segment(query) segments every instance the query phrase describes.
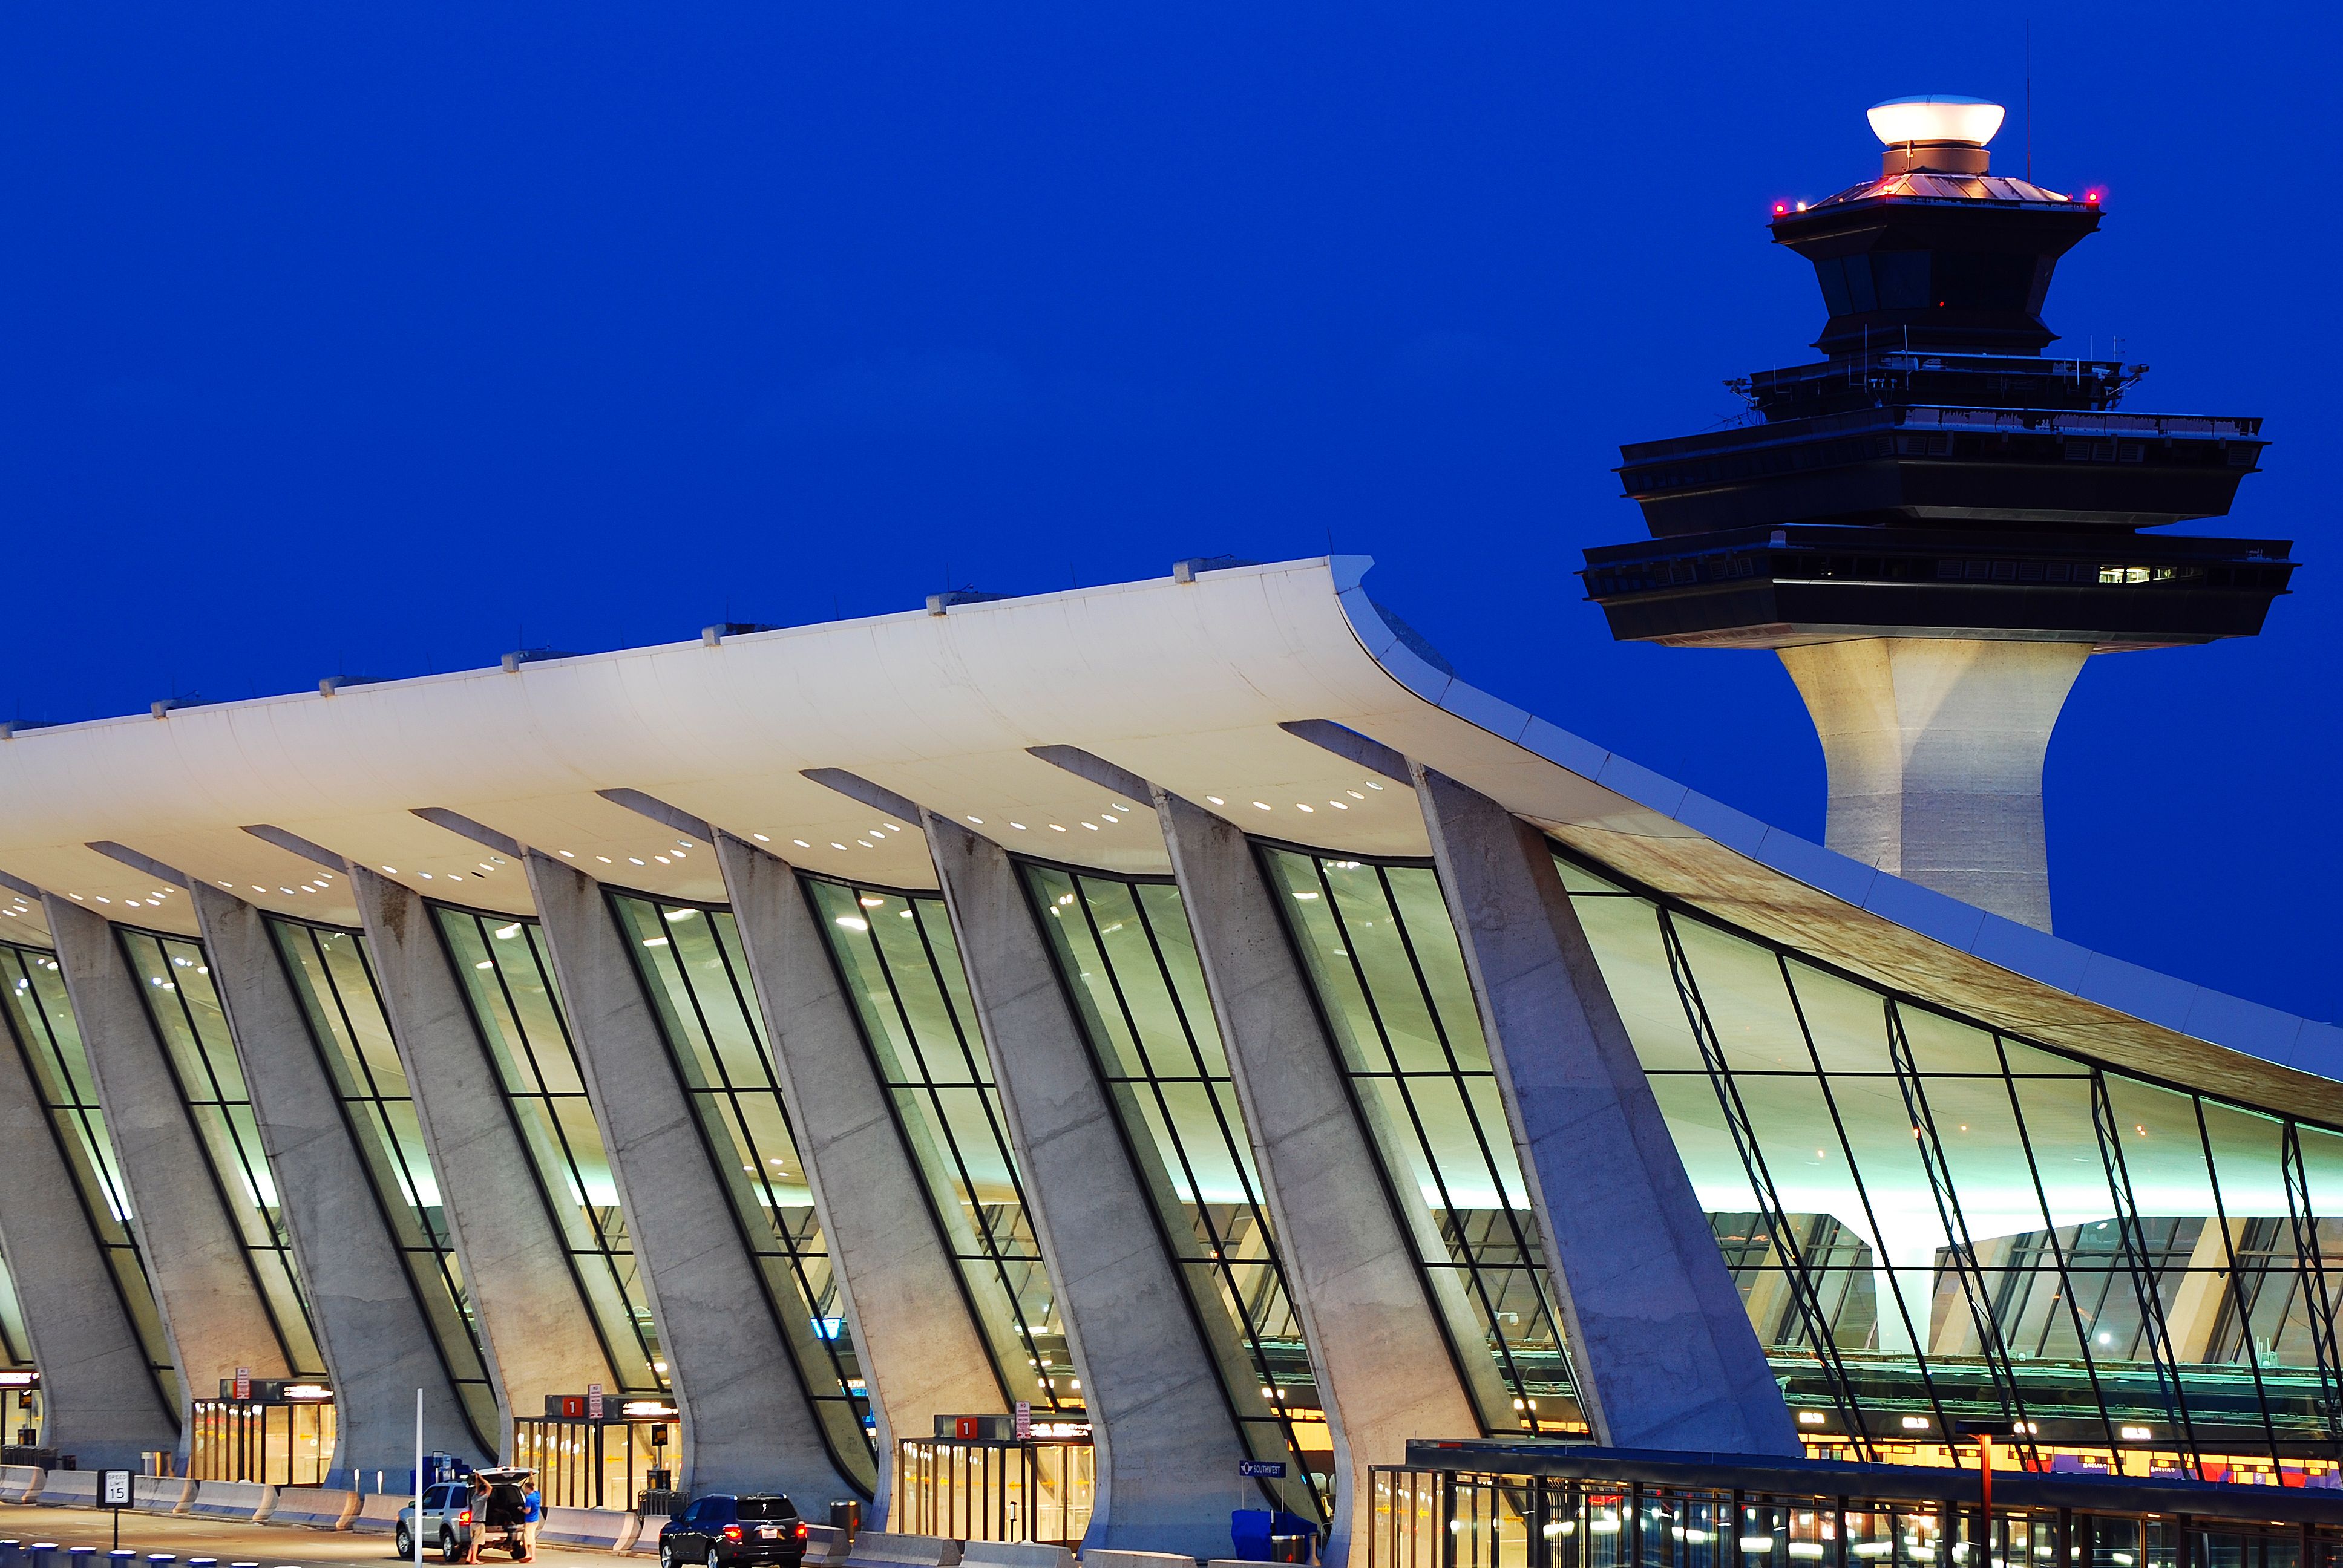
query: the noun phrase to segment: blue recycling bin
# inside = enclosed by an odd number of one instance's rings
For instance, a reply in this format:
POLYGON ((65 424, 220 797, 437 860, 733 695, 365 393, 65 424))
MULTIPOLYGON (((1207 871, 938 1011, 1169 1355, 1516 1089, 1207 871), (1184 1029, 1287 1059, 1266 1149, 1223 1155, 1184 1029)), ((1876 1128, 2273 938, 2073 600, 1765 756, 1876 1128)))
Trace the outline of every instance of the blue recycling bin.
POLYGON ((1268 1510, 1238 1509, 1232 1512, 1232 1536, 1234 1558, 1242 1561, 1266 1563, 1271 1561, 1272 1513, 1268 1510))

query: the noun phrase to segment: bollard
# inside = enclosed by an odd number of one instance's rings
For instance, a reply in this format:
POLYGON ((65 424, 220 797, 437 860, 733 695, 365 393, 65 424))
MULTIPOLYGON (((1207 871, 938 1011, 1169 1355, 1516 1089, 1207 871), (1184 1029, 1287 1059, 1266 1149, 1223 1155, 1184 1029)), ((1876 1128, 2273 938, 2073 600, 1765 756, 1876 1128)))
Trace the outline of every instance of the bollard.
POLYGON ((55 1568, 55 1560, 58 1547, 56 1543, 35 1542, 25 1550, 25 1560, 29 1568, 55 1568))
POLYGON ((126 1549, 110 1550, 106 1554, 110 1568, 126 1568, 136 1560, 137 1554, 134 1550, 126 1549))
POLYGON ((176 1561, 176 1554, 170 1553, 149 1553, 145 1560, 156 1568, 165 1568, 176 1561))
POLYGON ((192 1557, 188 1559, 189 1568, 216 1568, 217 1560, 210 1557, 192 1557))
POLYGON ((0 1539, 0 1568, 18 1568, 21 1543, 15 1539, 0 1539))

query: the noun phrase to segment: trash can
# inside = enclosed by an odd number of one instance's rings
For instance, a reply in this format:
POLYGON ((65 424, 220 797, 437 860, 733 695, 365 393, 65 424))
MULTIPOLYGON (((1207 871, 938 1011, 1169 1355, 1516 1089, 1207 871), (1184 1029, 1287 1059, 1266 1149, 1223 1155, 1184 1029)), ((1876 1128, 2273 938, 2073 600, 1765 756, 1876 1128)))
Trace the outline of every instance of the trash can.
POLYGON ((829 1508, 829 1523, 830 1526, 842 1532, 846 1543, 850 1545, 859 1533, 861 1517, 861 1504, 860 1500, 832 1500, 829 1508))

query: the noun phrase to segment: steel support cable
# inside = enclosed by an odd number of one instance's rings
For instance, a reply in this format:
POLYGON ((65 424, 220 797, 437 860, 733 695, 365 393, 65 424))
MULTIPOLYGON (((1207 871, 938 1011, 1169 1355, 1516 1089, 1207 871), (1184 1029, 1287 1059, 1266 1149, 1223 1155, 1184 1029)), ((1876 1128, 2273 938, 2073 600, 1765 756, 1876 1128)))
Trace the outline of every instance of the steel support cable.
POLYGON ((2102 1070, 2094 1065, 2090 1074, 2094 1125, 2113 1201, 2118 1237, 2126 1256, 2127 1271, 2131 1276, 2152 1362, 2167 1412, 2180 1425, 2191 1466, 2203 1475, 2193 1423, 2180 1381, 2157 1286, 2149 1263, 2145 1234, 2131 1190, 2112 1102, 2102 1070))
POLYGON ((2305 1290, 2310 1295, 2308 1317, 2311 1337, 2320 1375, 2322 1412, 2331 1441, 2343 1436, 2343 1379, 2338 1379, 2338 1361, 2333 1320, 2334 1302, 2328 1282, 2318 1231, 2318 1223, 2310 1199, 2297 1122, 2290 1117, 2282 1121, 2282 1144, 2289 1220, 2305 1290))
POLYGON ((1871 1433, 1855 1395, 1851 1376, 1838 1352, 1805 1261, 1702 1000, 1669 912, 1663 907, 1656 911, 1672 979, 1755 1196, 1763 1204, 1775 1246, 1785 1258, 1791 1294, 1818 1363, 1823 1366, 1834 1402, 1865 1461, 1876 1459, 1871 1433))
MULTIPOLYGON (((2240 1336, 2254 1381, 2261 1418, 2274 1471, 2282 1465, 2278 1442, 2260 1362, 2260 1352, 2254 1342, 2252 1312, 2255 1299, 2247 1294, 2221 1191, 2221 1184, 2201 1095, 2190 1096, 2210 1179, 2215 1211, 2214 1222, 2219 1225, 2227 1268, 2227 1296, 2241 1329, 2240 1336)), ((2258 1296, 2268 1271, 2266 1262, 2258 1278, 2254 1296, 2258 1296)))
POLYGON ((1894 998, 1883 999, 1885 1030, 1892 1061, 1952 1257, 1981 1347, 2006 1418, 2017 1422, 2029 1460, 2038 1458, 2015 1372, 1987 1296, 1987 1288, 1904 1024, 1894 998))

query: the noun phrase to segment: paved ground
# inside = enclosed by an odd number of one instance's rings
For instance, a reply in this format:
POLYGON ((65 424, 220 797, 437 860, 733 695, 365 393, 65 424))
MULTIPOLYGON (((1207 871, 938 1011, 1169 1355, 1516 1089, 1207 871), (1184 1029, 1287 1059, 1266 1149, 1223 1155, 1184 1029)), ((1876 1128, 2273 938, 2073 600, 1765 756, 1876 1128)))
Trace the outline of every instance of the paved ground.
MULTIPOLYGON (((212 1519, 148 1514, 126 1511, 120 1519, 123 1549, 175 1553, 182 1560, 197 1555, 216 1557, 223 1563, 246 1559, 271 1568, 317 1568, 339 1563, 396 1564, 391 1535, 321 1530, 310 1527, 243 1524, 212 1519)), ((112 1545, 113 1517, 104 1511, 0 1504, 0 1539, 55 1541, 61 1546, 89 1545, 103 1551, 112 1545)), ((621 1563, 649 1568, 649 1560, 539 1544, 544 1559, 566 1568, 613 1568, 621 1563)), ((437 1555, 427 1552, 426 1564, 437 1564, 437 1555)))

